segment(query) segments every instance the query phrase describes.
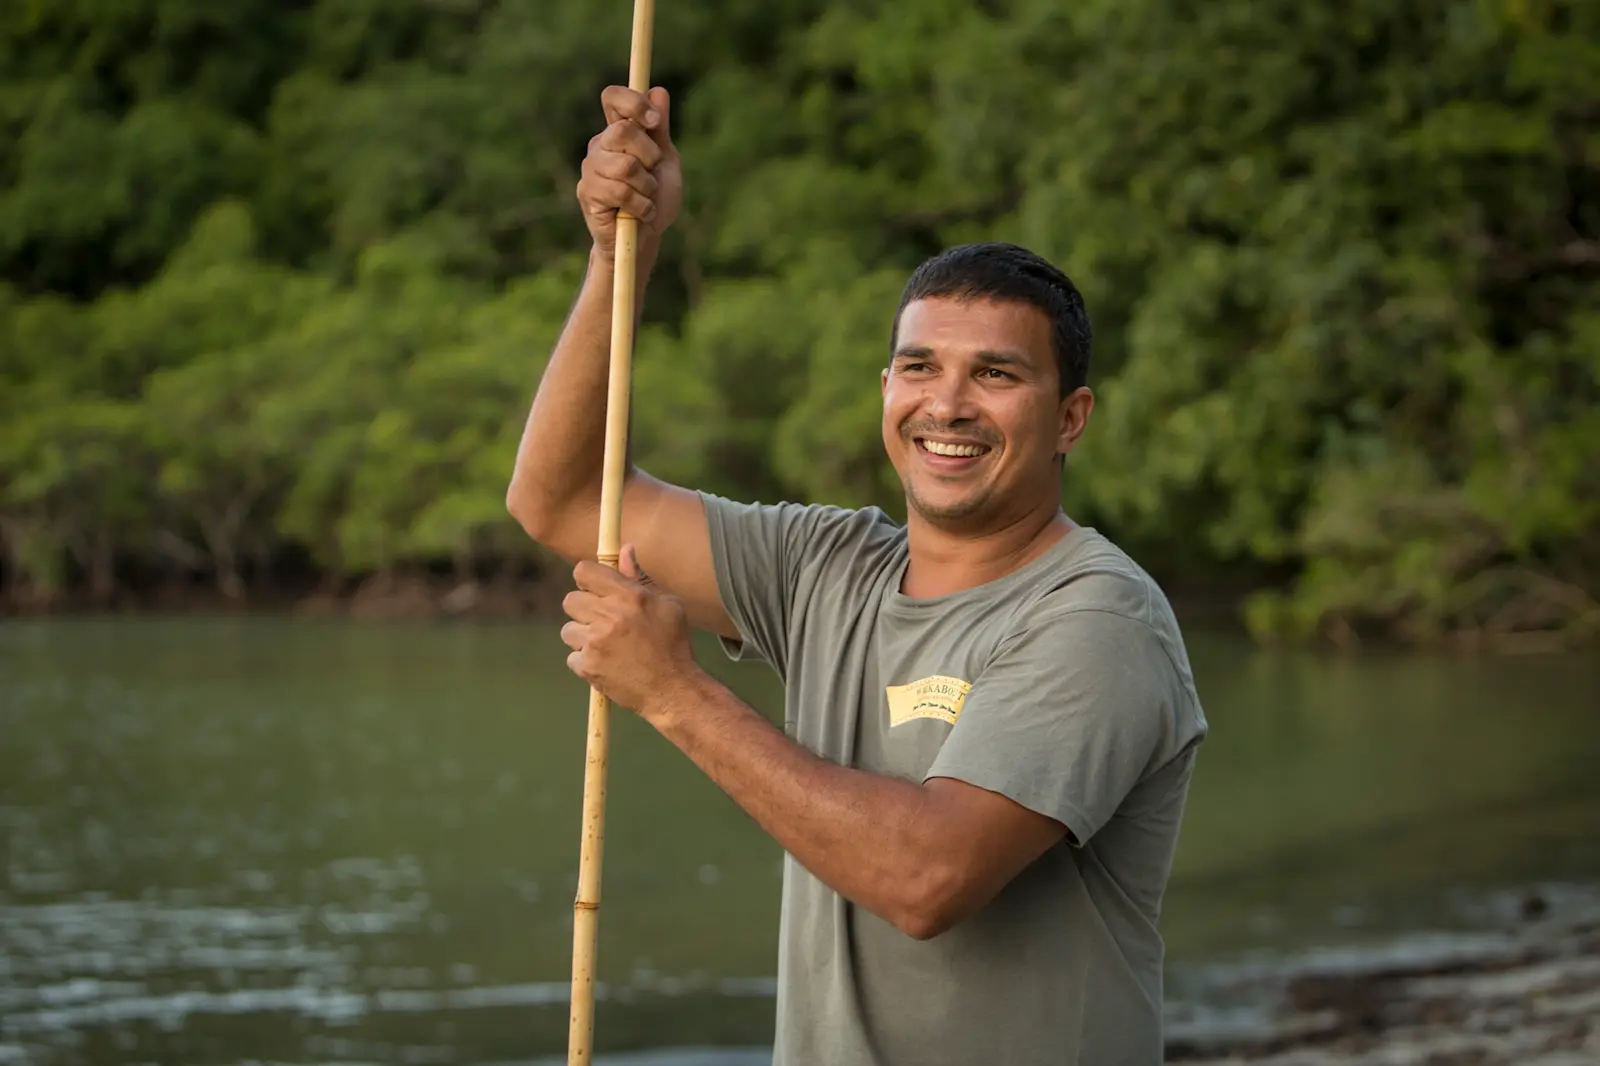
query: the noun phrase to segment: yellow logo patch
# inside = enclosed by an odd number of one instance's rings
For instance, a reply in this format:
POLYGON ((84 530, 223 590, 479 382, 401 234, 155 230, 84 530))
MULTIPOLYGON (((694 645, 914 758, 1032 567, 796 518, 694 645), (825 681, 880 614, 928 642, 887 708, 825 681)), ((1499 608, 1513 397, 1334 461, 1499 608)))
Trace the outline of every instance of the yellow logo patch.
POLYGON ((935 675, 903 685, 886 687, 891 727, 919 718, 934 718, 952 725, 956 722, 971 684, 953 676, 935 675))

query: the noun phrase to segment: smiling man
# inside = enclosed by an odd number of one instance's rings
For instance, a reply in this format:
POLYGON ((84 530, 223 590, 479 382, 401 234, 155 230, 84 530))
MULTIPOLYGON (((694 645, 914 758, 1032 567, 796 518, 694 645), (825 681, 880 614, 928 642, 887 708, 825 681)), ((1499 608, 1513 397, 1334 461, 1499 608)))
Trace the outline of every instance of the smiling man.
POLYGON ((1079 292, 1060 270, 1013 244, 954 247, 916 269, 893 318, 888 364, 881 374, 883 445, 904 486, 908 518, 902 527, 874 508, 738 503, 630 472, 624 492, 621 572, 591 561, 599 510, 615 217, 620 208, 641 217, 641 274, 646 275, 682 200, 682 169, 670 135, 668 96, 611 87, 602 96, 608 126, 591 142, 578 192, 593 240, 589 272, 534 399, 507 502, 530 535, 574 563, 577 589, 565 599, 570 669, 658 728, 785 848, 775 1066, 937 1066, 961 1064, 1140 1066, 1161 1062, 1162 939, 1157 927, 1198 745, 1208 730, 1177 624, 1162 591, 1123 551, 1061 512, 1062 462, 1088 427, 1090 326, 1079 292), (696 665, 688 638, 691 624, 719 635, 730 655, 767 661, 786 683, 785 726, 778 730, 696 665))

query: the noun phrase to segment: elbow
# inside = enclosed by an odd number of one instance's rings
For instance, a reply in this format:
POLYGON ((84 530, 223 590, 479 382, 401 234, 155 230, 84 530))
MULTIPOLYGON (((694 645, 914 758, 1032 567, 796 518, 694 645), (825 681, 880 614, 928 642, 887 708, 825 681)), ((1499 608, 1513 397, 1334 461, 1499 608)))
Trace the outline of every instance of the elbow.
POLYGON ((532 540, 546 547, 551 547, 552 509, 541 501, 540 496, 514 475, 507 489, 506 504, 507 510, 532 540))
POLYGON ((535 518, 538 510, 531 505, 523 488, 514 476, 509 485, 506 494, 506 507, 508 512, 527 533, 537 539, 535 532, 535 518))
POLYGON ((971 911, 968 900, 968 880, 955 864, 939 863, 921 870, 917 876, 907 879, 907 889, 892 919, 894 925, 907 936, 919 941, 932 940, 958 925, 971 911))
POLYGON ((905 914, 895 922, 898 929, 911 939, 919 941, 928 941, 934 939, 954 927, 957 921, 932 913, 905 914))

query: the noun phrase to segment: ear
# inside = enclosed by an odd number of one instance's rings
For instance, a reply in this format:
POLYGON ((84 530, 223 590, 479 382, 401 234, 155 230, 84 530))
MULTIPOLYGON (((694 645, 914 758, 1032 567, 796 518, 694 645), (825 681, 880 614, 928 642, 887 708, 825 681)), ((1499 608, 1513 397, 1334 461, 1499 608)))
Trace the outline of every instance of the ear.
POLYGON ((1056 451, 1058 455, 1066 455, 1075 447, 1085 430, 1094 406, 1093 392, 1086 386, 1081 386, 1060 401, 1058 409, 1058 432, 1056 451))
POLYGON ((889 378, 889 372, 888 368, 883 368, 880 374, 880 394, 886 396, 887 387, 889 378))

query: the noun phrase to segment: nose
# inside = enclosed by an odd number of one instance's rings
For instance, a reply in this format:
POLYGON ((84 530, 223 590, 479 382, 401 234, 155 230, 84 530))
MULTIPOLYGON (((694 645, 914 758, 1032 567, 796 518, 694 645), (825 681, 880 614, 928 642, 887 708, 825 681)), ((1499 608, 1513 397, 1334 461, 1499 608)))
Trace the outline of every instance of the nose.
POLYGON ((977 413, 972 381, 969 375, 958 373, 943 373, 928 383, 923 399, 923 406, 929 417, 946 424, 950 424, 975 418, 977 413))

